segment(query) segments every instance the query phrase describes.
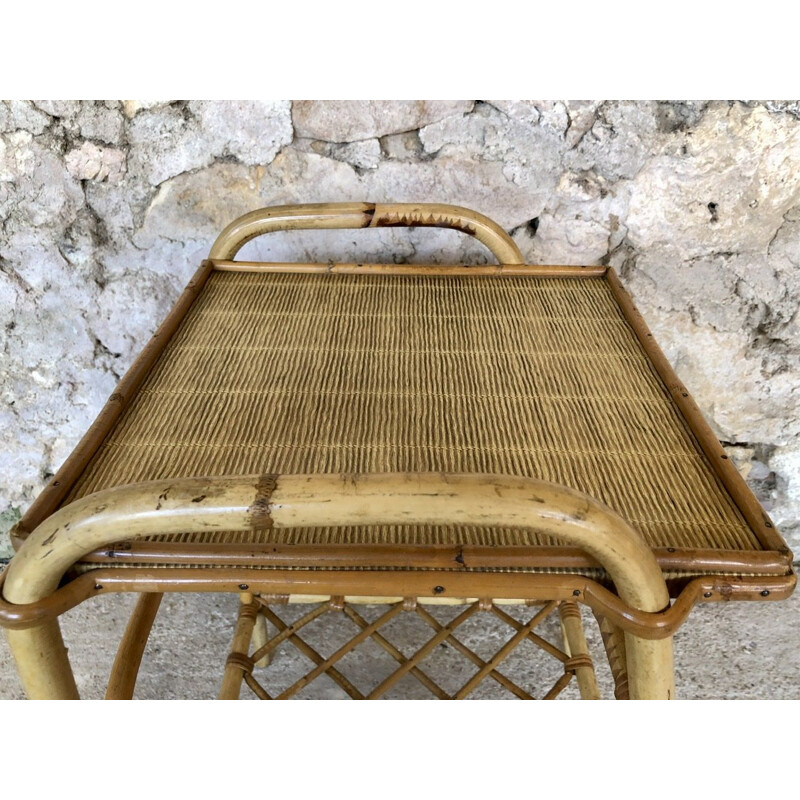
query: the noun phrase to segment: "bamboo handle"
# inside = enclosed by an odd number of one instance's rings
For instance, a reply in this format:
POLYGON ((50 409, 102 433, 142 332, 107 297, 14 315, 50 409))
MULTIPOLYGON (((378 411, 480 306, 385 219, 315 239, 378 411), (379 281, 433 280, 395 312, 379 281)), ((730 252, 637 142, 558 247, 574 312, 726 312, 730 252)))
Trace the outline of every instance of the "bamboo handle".
POLYGON ((391 524, 452 524, 534 528, 583 548, 606 568, 622 599, 642 611, 659 612, 669 604, 669 595, 655 557, 640 535, 617 514, 587 495, 556 484, 526 478, 492 475, 421 473, 384 473, 352 476, 335 474, 246 476, 168 479, 115 487, 81 498, 55 512, 30 534, 8 567, 2 594, 11 603, 33 603, 54 592, 65 570, 89 552, 125 538, 135 540, 156 533, 166 534, 206 530, 244 530, 269 528, 391 524))
MULTIPOLYGON (((492 475, 419 473, 387 474, 360 475, 276 475, 162 480, 113 488, 88 495, 56 511, 32 532, 8 567, 2 595, 11 604, 33 603, 53 593, 66 569, 92 550, 126 538, 206 530, 243 530, 291 527, 409 524, 533 527, 585 550, 606 569, 623 601, 642 611, 659 612, 669 605, 669 593, 655 557, 640 535, 613 511, 585 494, 558 485, 532 479, 492 475)), ((649 641, 626 635, 632 697, 673 697, 672 639, 649 641)), ((36 629, 7 632, 26 686, 35 686, 38 671, 46 670, 53 684, 65 668, 65 656, 53 643, 44 653, 51 666, 34 660, 31 649, 41 648, 36 629), (23 664, 36 661, 31 673, 23 664)))
POLYGON ((523 264, 523 258, 516 244, 500 226, 484 215, 459 206, 440 204, 325 203, 278 206, 270 207, 251 212, 235 220, 224 229, 211 248, 209 259, 223 261, 232 260, 241 247, 253 238, 275 231, 303 229, 339 229, 430 226, 454 229, 475 237, 491 251, 500 264, 523 264))

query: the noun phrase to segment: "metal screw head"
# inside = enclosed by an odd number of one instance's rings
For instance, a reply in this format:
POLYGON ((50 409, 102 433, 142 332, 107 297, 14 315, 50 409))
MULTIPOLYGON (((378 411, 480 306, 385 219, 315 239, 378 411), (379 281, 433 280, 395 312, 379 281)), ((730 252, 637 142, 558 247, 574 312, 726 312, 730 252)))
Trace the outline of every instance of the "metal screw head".
POLYGON ((435 594, 440 594, 444 592, 445 591, 444 587, 439 585, 434 587, 433 590, 435 594))
POLYGON ((705 592, 704 595, 705 598, 709 598, 713 595, 712 594, 709 590, 709 592, 705 592))
POLYGON ((761 594, 762 597, 766 597, 770 594, 769 590, 762 590, 760 594, 761 594))
POLYGON ((580 596, 581 592, 580 590, 576 589, 572 591, 573 596, 580 596))
POLYGON ((249 588, 248 584, 246 584, 242 583, 244 584, 239 584, 239 589, 243 591, 247 590, 249 588))

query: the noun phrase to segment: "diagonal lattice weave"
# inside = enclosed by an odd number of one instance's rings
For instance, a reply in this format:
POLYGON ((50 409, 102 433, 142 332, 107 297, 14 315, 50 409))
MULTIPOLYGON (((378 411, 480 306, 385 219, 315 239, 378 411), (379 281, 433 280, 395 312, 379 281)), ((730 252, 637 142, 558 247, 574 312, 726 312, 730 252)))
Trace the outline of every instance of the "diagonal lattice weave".
MULTIPOLYGON (((259 610, 276 631, 274 636, 250 654, 232 653, 227 662, 241 668, 246 685, 261 699, 286 699, 296 696, 315 680, 325 674, 352 699, 376 699, 384 696, 406 676, 412 676, 437 699, 463 699, 469 697, 484 680, 491 680, 509 694, 520 699, 535 699, 533 695, 499 671, 503 663, 523 642, 532 644, 560 664, 561 670, 554 683, 541 692, 542 699, 555 699, 569 683, 578 668, 592 666, 590 656, 579 654, 572 656, 534 631, 560 607, 557 600, 532 609, 530 618, 524 623, 488 601, 477 601, 467 606, 448 622, 442 622, 413 598, 391 605, 370 622, 355 606, 337 598, 319 604, 292 623, 279 616, 271 598, 257 598, 259 610), (291 644, 315 666, 278 693, 270 694, 253 674, 254 664, 286 644, 291 644), (368 641, 374 642, 396 663, 394 670, 372 687, 358 686, 337 667, 357 648, 368 641), (489 658, 483 658, 455 634, 469 620, 482 614, 490 614, 507 626, 511 635, 489 658), (423 664, 440 646, 450 646, 475 668, 470 677, 455 691, 446 690, 423 664), (324 655, 304 638, 308 628, 332 614, 343 615, 352 625, 352 636, 345 642, 324 655), (413 614, 424 623, 429 632, 427 640, 421 641, 412 654, 406 654, 385 635, 390 623, 404 614, 413 614)), ((268 669, 280 668, 273 663, 268 669)))

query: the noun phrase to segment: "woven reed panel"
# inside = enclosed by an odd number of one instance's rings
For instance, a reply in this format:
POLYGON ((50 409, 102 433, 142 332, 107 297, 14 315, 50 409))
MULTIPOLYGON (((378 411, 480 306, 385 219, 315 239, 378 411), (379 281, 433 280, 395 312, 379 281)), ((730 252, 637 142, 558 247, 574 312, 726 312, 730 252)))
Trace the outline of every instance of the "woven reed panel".
MULTIPOLYGON (((170 477, 234 474, 438 471, 496 473, 533 477, 579 489, 609 505, 641 531, 652 546, 760 550, 759 544, 709 465, 620 311, 604 279, 583 278, 309 275, 215 272, 123 417, 91 462, 67 500, 119 484, 170 477)), ((419 526, 196 534, 182 541, 245 542, 267 540, 304 543, 372 543, 555 544, 534 532, 512 529, 437 528, 419 526)))

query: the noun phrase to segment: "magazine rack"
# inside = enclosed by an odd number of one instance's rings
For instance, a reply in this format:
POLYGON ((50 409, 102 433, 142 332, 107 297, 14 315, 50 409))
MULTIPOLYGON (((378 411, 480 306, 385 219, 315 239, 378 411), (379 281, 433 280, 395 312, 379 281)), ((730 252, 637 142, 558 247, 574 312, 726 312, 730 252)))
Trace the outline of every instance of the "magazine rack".
POLYGON ((59 614, 94 595, 126 591, 140 594, 114 664, 107 697, 130 698, 152 623, 164 591, 236 592, 242 597, 230 656, 223 670, 220 697, 237 698, 245 681, 259 697, 272 697, 257 676, 278 646, 295 645, 315 668, 277 695, 288 698, 324 673, 353 698, 385 696, 407 674, 421 681, 434 697, 466 697, 486 678, 519 697, 532 696, 499 669, 523 640, 560 662, 564 671, 544 696, 555 697, 575 675, 583 697, 599 695, 581 623, 580 607, 589 607, 600 623, 619 698, 673 698, 672 636, 697 602, 782 599, 794 588, 791 554, 676 377, 611 267, 525 266, 516 245, 500 227, 480 214, 456 206, 350 203, 273 207, 250 213, 230 224, 78 446, 11 533, 17 552, 3 576, 0 615, 29 698, 70 698, 79 696, 58 625, 59 614), (493 251, 498 267, 256 263, 233 260, 244 242, 271 231, 304 228, 355 228, 423 225, 451 228, 475 237, 493 251), (379 685, 358 687, 342 667, 342 658, 368 639, 380 646, 398 665, 379 685), (459 626, 475 615, 489 614, 507 624, 513 634, 492 658, 483 658, 457 636, 459 626), (424 667, 426 656, 446 642, 474 664, 475 672, 457 691, 445 691, 424 667), (331 613, 344 614, 356 635, 326 656, 310 644, 302 631, 331 613), (433 635, 410 655, 390 642, 391 621, 400 614, 417 614, 433 635), (552 613, 560 615, 564 643, 557 646, 533 630, 552 613), (310 612, 288 624, 278 610, 291 601, 312 604, 310 612), (446 623, 431 613, 437 603, 465 606, 446 623), (505 608, 514 604, 535 607, 524 622, 505 608), (387 607, 370 620, 361 603, 387 607))

